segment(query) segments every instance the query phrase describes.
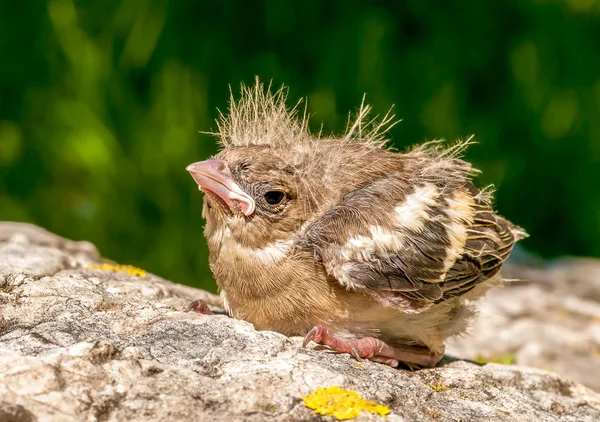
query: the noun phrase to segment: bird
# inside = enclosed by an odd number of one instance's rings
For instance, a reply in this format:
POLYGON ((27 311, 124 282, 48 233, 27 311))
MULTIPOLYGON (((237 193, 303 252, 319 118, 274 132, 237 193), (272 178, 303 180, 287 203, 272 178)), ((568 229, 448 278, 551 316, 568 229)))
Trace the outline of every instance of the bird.
MULTIPOLYGON (((310 131, 308 112, 300 113, 302 101, 288 107, 288 88, 275 89, 257 79, 253 85, 242 85, 237 99, 230 90, 228 113, 219 112, 216 135, 220 152, 206 160, 193 163, 186 168, 204 195, 202 213, 210 267, 228 315, 252 323, 257 330, 275 331, 288 336, 304 336, 303 347, 316 343, 339 353, 396 367, 401 363, 432 368, 444 357, 446 339, 465 333, 476 311, 476 302, 492 287, 502 284, 500 270, 517 241, 528 236, 525 231, 494 212, 492 187, 476 188, 472 178, 479 172, 461 158, 472 138, 449 145, 444 141, 430 141, 400 152, 389 146, 388 133, 394 123, 390 111, 382 118, 371 118, 371 107, 363 100, 357 111, 349 116, 346 132, 336 136, 310 131)), ((212 313, 203 301, 195 301, 189 307, 201 313, 212 313)))

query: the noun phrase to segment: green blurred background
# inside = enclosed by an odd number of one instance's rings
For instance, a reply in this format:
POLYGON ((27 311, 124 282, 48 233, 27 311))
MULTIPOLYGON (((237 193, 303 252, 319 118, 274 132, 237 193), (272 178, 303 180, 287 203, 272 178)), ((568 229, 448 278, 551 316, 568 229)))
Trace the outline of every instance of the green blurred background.
POLYGON ((345 125, 348 111, 356 109, 364 92, 377 113, 384 113, 394 103, 396 116, 404 120, 389 133, 399 149, 427 139, 464 137, 474 132, 479 143, 466 154, 483 172, 479 184, 495 183, 499 211, 528 230, 532 236, 522 244, 530 251, 548 258, 565 254, 600 256, 600 26, 600 0, 466 0, 455 2, 410 0, 393 2, 335 1, 238 1, 128 0, 115 1, 31 0, 24 2, 2 2, 0 12, 0 220, 30 221, 66 237, 93 241, 106 257, 149 270, 174 281, 214 289, 207 263, 207 249, 202 235, 201 196, 184 167, 216 152, 214 139, 198 132, 214 129, 217 108, 226 109, 229 83, 237 93, 240 81, 252 83, 255 75, 290 87, 290 103, 306 95, 313 126, 340 133, 345 125))

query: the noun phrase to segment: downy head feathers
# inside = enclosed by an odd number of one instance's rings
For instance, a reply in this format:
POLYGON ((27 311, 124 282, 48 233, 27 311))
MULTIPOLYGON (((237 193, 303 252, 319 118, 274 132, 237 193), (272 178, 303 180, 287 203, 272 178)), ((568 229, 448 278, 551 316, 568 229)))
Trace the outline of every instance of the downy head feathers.
MULTIPOLYGON (((309 120, 306 110, 306 103, 300 116, 302 100, 298 101, 293 108, 288 108, 286 104, 288 89, 284 86, 273 93, 270 83, 266 89, 257 76, 254 86, 241 85, 241 96, 237 101, 231 91, 229 105, 229 111, 227 115, 221 113, 217 121, 218 129, 217 135, 223 147, 269 146, 274 147, 287 147, 301 143, 316 141, 320 139, 331 139, 331 137, 322 137, 322 133, 312 134, 308 127, 309 120)), ((387 142, 385 135, 395 124, 393 115, 389 112, 379 121, 377 117, 370 119, 371 106, 364 103, 364 98, 355 116, 350 115, 346 131, 340 138, 340 142, 359 142, 374 147, 383 148, 387 142)))

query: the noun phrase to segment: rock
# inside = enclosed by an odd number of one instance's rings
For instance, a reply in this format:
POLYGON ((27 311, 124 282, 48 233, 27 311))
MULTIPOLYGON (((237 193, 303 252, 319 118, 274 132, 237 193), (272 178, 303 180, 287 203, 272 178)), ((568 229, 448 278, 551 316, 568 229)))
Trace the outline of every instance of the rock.
MULTIPOLYGON (((415 371, 396 369, 367 361, 359 363, 348 356, 321 350, 300 348, 300 338, 289 338, 277 333, 254 330, 251 324, 221 315, 207 316, 183 312, 191 300, 201 298, 218 308, 219 298, 209 293, 171 283, 156 276, 113 264, 95 270, 103 261, 91 244, 67 241, 33 226, 0 222, 0 421, 165 421, 174 420, 253 421, 334 420, 318 415, 301 400, 321 387, 341 386, 390 409, 388 421, 529 421, 600 421, 600 395, 558 374, 540 369, 491 363, 483 365, 446 357, 438 368, 415 371)), ((573 337, 580 326, 546 318, 559 305, 583 320, 595 312, 594 302, 569 291, 546 306, 550 292, 561 287, 536 286, 535 280, 527 284, 501 289, 486 301, 487 309, 498 310, 499 321, 492 323, 489 317, 474 327, 476 336, 457 341, 452 347, 458 357, 514 351, 518 360, 545 355, 544 334, 528 339, 520 338, 538 323, 550 330, 549 337, 570 332, 571 338, 555 339, 561 348, 553 350, 559 357, 569 343, 569 353, 577 348, 569 342, 578 341, 583 349, 589 337, 573 337), (489 327, 493 327, 501 340, 491 341, 489 327), (535 296, 534 287, 547 296, 535 296), (510 348, 502 346, 511 337, 510 348)), ((356 420, 383 420, 378 416, 364 411, 356 420)), ((576 358, 593 356, 582 349, 576 358)), ((572 271, 565 271, 563 277, 573 277, 572 271)), ((587 291, 584 282, 579 291, 587 291)))
POLYGON ((595 390, 600 392, 600 261, 580 258, 564 258, 544 267, 517 265, 507 266, 505 273, 520 280, 508 284, 504 287, 491 290, 479 304, 480 314, 470 331, 470 335, 452 340, 448 345, 447 353, 465 358, 480 360, 510 360, 517 364, 540 368, 560 373, 595 390))

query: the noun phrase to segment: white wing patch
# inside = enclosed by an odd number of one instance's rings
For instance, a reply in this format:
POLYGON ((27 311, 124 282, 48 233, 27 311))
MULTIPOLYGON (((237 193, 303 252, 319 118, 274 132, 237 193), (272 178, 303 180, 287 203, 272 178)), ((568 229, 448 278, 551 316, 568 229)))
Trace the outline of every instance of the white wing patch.
MULTIPOLYGON (((398 252, 405 247, 405 229, 416 230, 424 230, 426 222, 431 219, 428 211, 438 204, 437 200, 440 196, 440 191, 433 184, 428 184, 419 188, 413 193, 407 196, 405 201, 395 208, 396 230, 387 229, 377 225, 369 226, 369 235, 357 235, 349 238, 341 248, 339 254, 329 268, 330 272, 344 286, 351 289, 360 287, 355 284, 350 276, 356 263, 369 262, 376 259, 375 255, 398 252)), ((450 244, 446 252, 441 280, 445 278, 447 272, 464 253, 464 249, 468 236, 468 228, 473 224, 474 206, 474 200, 467 192, 459 191, 446 199, 448 206, 443 208, 448 220, 444 225, 450 244)), ((443 217, 440 215, 433 218, 443 217)))
POLYGON ((411 194, 407 196, 403 204, 395 208, 396 224, 400 227, 419 231, 423 230, 425 222, 429 220, 429 216, 427 210, 437 204, 436 200, 440 194, 437 188, 431 184, 426 184, 425 186, 419 187, 411 194))
POLYGON ((341 255, 345 260, 357 260, 363 262, 371 260, 371 255, 380 252, 400 250, 402 248, 403 234, 396 231, 391 231, 378 226, 369 226, 370 236, 366 236, 358 235, 350 238, 342 248, 341 255))
POLYGON ((432 184, 427 184, 418 188, 411 194, 407 196, 403 203, 395 208, 395 224, 399 230, 391 230, 375 225, 369 227, 369 235, 357 235, 348 239, 341 249, 337 261, 330 267, 332 275, 342 284, 348 288, 356 288, 348 275, 353 269, 353 263, 362 262, 368 262, 374 259, 373 255, 397 252, 404 248, 405 235, 401 229, 423 230, 425 224, 430 218, 427 211, 437 204, 437 199, 440 195, 439 190, 432 184))
POLYGON ((473 208, 474 202, 472 197, 465 192, 456 192, 452 197, 447 199, 448 207, 445 211, 450 221, 446 226, 447 234, 450 241, 450 246, 447 251, 447 255, 444 261, 444 273, 448 271, 455 263, 457 259, 463 255, 468 235, 468 227, 472 225, 474 212, 473 208))
POLYGON ((353 270, 353 263, 349 261, 343 261, 331 267, 331 273, 338 281, 341 285, 349 289, 357 290, 361 287, 355 284, 349 276, 349 275, 353 270))
POLYGON ((385 229, 379 226, 374 225, 369 227, 370 236, 359 235, 351 237, 341 248, 339 254, 339 258, 330 266, 331 273, 341 284, 350 289, 357 288, 348 276, 353 270, 353 264, 360 262, 368 262, 372 260, 374 254, 397 251, 403 247, 403 242, 404 236, 402 232, 385 229))

